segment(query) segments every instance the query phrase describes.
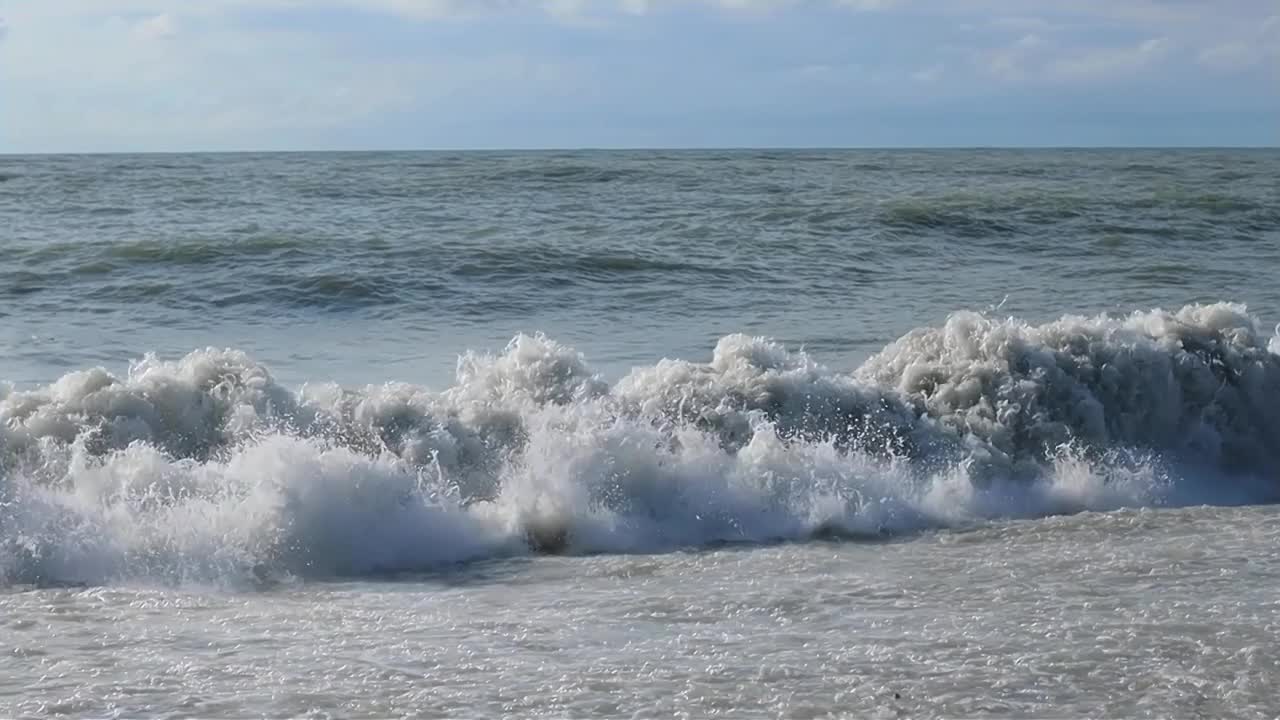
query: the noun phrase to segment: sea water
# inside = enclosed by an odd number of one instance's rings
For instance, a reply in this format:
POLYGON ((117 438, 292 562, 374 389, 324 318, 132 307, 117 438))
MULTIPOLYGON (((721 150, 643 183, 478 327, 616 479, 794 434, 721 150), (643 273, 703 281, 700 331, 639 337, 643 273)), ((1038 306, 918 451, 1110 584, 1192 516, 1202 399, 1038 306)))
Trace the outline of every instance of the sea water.
POLYGON ((0 716, 125 716, 772 717, 1085 716, 1276 717, 1280 620, 1277 510, 1280 486, 1280 152, 1259 150, 741 151, 52 156, 0 157, 0 716))

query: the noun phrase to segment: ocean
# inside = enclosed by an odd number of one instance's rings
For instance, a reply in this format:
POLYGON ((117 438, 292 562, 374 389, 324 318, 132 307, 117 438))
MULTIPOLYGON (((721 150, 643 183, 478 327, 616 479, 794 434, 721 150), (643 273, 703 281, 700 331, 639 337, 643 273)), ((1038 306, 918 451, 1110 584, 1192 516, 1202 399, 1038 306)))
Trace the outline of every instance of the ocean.
POLYGON ((0 156, 0 716, 231 717, 1275 717, 1280 714, 1280 552, 1280 150, 855 150, 603 151, 0 156))

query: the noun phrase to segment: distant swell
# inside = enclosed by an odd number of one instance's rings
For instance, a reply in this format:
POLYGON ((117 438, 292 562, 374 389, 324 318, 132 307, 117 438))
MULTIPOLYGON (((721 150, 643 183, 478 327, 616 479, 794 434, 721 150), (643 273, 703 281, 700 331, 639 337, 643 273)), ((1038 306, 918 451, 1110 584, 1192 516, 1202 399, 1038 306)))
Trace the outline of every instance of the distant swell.
POLYGON ((548 286, 637 284, 660 279, 693 279, 699 282, 733 284, 758 275, 752 269, 731 263, 689 260, 671 252, 601 251, 562 250, 550 244, 533 247, 468 247, 424 251, 411 249, 389 250, 380 240, 337 242, 330 238, 293 238, 251 234, 234 241, 142 241, 85 246, 67 243, 13 250, 13 269, 0 268, 0 293, 17 297, 47 293, 78 305, 87 296, 104 308, 146 301, 157 305, 206 311, 211 298, 215 308, 257 307, 272 315, 291 310, 356 311, 377 305, 465 311, 478 301, 471 282, 503 280, 515 289, 543 297, 548 286), (62 294, 72 281, 81 291, 70 298, 62 294), (40 268, 41 272, 23 271, 22 266, 40 268))
POLYGON ((578 354, 544 337, 519 336, 499 355, 466 354, 459 362, 456 384, 440 393, 400 383, 351 390, 324 384, 288 390, 242 351, 203 350, 171 363, 148 356, 121 379, 97 368, 73 373, 34 391, 0 390, 0 577, 5 583, 110 582, 137 579, 165 582, 241 582, 425 570, 458 562, 532 552, 636 552, 723 543, 875 536, 1008 518, 1141 506, 1272 501, 1280 494, 1280 344, 1239 305, 1217 304, 1112 317, 1065 317, 1042 326, 968 312, 954 314, 942 327, 914 330, 847 375, 767 340, 736 335, 721 338, 709 363, 665 359, 609 385, 578 354))

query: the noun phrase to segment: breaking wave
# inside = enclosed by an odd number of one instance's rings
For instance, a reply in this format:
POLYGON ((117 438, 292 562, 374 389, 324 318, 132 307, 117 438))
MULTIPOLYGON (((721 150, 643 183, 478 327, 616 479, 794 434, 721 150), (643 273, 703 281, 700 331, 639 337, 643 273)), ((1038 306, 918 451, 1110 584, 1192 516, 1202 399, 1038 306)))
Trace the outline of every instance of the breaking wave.
POLYGON ((968 312, 903 336, 851 373, 837 372, 771 341, 734 334, 720 340, 709 363, 666 359, 608 384, 574 351, 542 336, 517 336, 501 355, 468 353, 459 359, 456 384, 440 392, 402 383, 349 389, 323 383, 288 389, 242 351, 208 349, 169 363, 148 355, 119 378, 99 368, 76 372, 30 392, 0 388, 0 583, 243 582, 419 571, 472 560, 537 552, 651 552, 721 543, 865 537, 1090 510, 1200 503, 1268 502, 1280 495, 1280 344, 1241 306, 1221 303, 1119 316, 1067 317, 1042 325, 968 312))

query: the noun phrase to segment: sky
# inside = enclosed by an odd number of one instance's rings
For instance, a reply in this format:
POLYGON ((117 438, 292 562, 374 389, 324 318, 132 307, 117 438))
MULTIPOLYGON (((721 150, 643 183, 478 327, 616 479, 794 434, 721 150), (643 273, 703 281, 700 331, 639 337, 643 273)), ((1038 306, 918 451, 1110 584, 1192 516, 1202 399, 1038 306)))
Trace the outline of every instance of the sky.
POLYGON ((616 147, 774 147, 1280 145, 1280 0, 0 0, 0 152, 616 147))

